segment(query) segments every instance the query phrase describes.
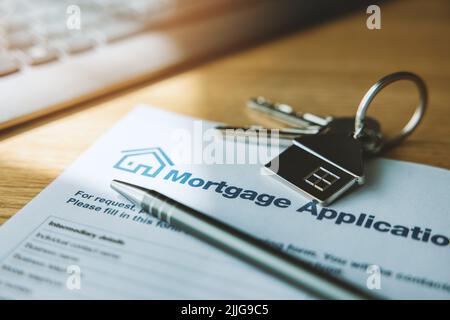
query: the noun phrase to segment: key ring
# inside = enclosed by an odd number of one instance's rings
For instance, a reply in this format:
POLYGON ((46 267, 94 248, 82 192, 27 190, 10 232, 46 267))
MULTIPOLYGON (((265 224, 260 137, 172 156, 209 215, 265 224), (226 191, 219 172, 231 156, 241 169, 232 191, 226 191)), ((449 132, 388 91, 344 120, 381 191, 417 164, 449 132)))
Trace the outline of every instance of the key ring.
POLYGON ((393 73, 382 78, 378 81, 370 88, 361 101, 358 108, 355 119, 355 126, 354 139, 359 138, 363 135, 364 125, 367 110, 370 104, 378 93, 385 87, 394 82, 401 80, 407 80, 411 81, 416 85, 419 92, 419 103, 412 117, 400 132, 399 134, 388 140, 383 143, 382 150, 393 146, 399 143, 409 135, 410 135, 423 118, 426 109, 427 101, 427 89, 423 80, 414 73, 401 71, 403 72, 399 72, 393 73))

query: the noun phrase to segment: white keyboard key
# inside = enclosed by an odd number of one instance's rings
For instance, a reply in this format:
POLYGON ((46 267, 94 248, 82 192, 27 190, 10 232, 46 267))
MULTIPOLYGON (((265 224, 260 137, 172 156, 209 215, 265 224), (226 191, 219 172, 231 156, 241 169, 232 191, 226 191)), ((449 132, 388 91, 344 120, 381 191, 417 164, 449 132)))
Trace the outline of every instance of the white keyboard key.
POLYGON ((104 27, 100 27, 100 31, 102 34, 106 42, 111 42, 119 40, 131 36, 144 30, 144 28, 141 24, 121 22, 121 23, 110 24, 104 27))
POLYGON ((0 20, 0 27, 8 33, 10 33, 22 31, 28 29, 29 25, 28 21, 24 18, 4 18, 0 20))
POLYGON ((95 41, 91 38, 87 36, 79 35, 65 39, 62 43, 61 46, 65 52, 72 54, 80 53, 91 49, 95 47, 95 41))
POLYGON ((19 65, 16 60, 13 59, 5 54, 0 54, 0 77, 3 76, 13 73, 19 70, 19 65))
POLYGON ((47 63, 53 61, 57 59, 59 55, 57 50, 53 48, 51 48, 39 45, 31 48, 25 51, 24 52, 27 58, 27 63, 31 65, 35 65, 47 63))
POLYGON ((90 12, 83 12, 81 17, 80 24, 80 30, 82 30, 93 27, 102 23, 104 16, 102 15, 90 12))
POLYGON ((6 38, 7 47, 10 49, 25 49, 31 47, 36 41, 36 37, 32 34, 28 32, 17 32, 19 33, 15 33, 7 35, 6 38))
POLYGON ((69 31, 65 24, 58 24, 54 23, 56 24, 47 25, 42 27, 41 32, 47 39, 52 39, 63 38, 67 36, 69 32, 69 31))
POLYGON ((50 7, 46 10, 40 12, 36 14, 35 20, 45 25, 58 24, 66 26, 66 23, 68 15, 66 13, 66 7, 62 6, 64 7, 50 7))
MULTIPOLYGON (((164 10, 168 10, 176 5, 172 2, 168 1, 150 1, 142 0, 140 1, 135 1, 131 3, 130 2, 130 7, 137 11, 137 12, 141 12, 146 15, 152 14, 160 12, 164 10)), ((148 15, 147 17, 147 19, 149 19, 148 15)))
POLYGON ((108 8, 107 12, 114 18, 116 18, 120 20, 128 20, 138 18, 145 13, 141 12, 130 6, 115 6, 117 7, 108 8))

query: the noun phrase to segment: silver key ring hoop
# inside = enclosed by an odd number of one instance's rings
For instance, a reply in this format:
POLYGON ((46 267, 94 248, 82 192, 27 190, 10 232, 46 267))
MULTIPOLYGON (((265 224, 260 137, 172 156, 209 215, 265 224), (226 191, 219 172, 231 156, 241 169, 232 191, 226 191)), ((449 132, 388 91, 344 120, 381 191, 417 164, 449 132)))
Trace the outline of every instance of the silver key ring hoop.
POLYGON ((363 135, 364 125, 367 109, 377 94, 385 87, 394 82, 401 80, 408 80, 413 82, 416 86, 419 92, 419 103, 412 117, 400 132, 399 134, 387 140, 383 144, 383 149, 391 147, 399 143, 414 131, 414 130, 423 118, 427 104, 427 89, 423 80, 414 73, 401 71, 403 72, 399 72, 393 73, 382 78, 378 81, 370 88, 361 101, 358 108, 355 119, 355 127, 354 138, 358 138, 363 135))

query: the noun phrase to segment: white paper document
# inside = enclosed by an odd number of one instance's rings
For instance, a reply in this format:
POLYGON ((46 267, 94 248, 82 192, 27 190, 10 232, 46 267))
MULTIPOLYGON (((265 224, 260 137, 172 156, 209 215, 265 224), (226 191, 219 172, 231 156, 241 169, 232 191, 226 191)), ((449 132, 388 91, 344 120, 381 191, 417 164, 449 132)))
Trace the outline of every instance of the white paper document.
MULTIPOLYGON (((101 138, 41 193, 0 228, 0 298, 11 299, 106 299, 221 299, 302 299, 311 297, 263 272, 144 213, 109 188, 112 178, 154 189, 200 211, 215 217, 316 266, 386 298, 450 298, 450 170, 391 160, 375 159, 366 164, 366 184, 348 193, 326 208, 321 207, 267 175, 261 174, 261 164, 190 164, 177 160, 173 147, 178 133, 196 131, 194 119, 153 108, 141 106, 130 113, 101 138)), ((203 122, 204 127, 213 125, 203 122)))

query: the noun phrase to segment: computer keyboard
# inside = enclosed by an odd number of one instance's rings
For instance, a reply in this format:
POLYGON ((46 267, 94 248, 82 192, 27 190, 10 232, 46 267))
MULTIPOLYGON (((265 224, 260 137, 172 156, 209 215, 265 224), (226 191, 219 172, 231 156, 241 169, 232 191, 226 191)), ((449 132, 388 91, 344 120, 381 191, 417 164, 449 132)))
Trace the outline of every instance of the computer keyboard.
POLYGON ((69 106, 118 88, 156 75, 176 65, 274 32, 293 23, 309 12, 305 7, 306 0, 111 0, 0 0, 0 130, 43 114, 69 106))
POLYGON ((33 0, 0 1, 0 46, 1 50, 0 63, 0 76, 5 76, 14 72, 18 72, 26 66, 50 63, 62 58, 66 55, 78 54, 93 49, 97 46, 120 40, 147 30, 154 23, 164 21, 195 9, 203 9, 215 1, 189 0, 129 0, 125 1, 109 0, 88 0, 84 1, 52 0, 39 1, 33 0), (203 7, 198 6, 203 1, 203 7))

